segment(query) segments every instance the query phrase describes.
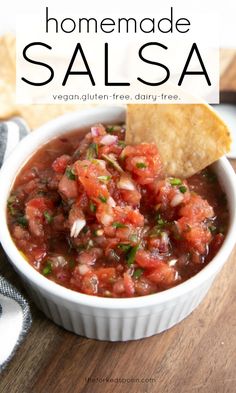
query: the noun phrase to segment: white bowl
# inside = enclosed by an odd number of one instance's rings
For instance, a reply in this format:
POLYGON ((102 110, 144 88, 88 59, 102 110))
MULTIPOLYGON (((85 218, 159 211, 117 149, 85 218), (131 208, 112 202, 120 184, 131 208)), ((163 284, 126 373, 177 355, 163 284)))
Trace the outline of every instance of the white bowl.
POLYGON ((5 163, 0 173, 0 211, 1 223, 0 240, 10 262, 21 277, 29 294, 40 309, 57 324, 74 333, 94 339, 114 341, 124 341, 144 338, 161 332, 173 326, 182 320, 193 311, 205 296, 217 274, 227 260, 235 242, 236 224, 236 176, 231 166, 226 159, 222 158, 214 164, 213 168, 217 174, 222 187, 226 194, 229 207, 230 219, 228 231, 225 241, 214 259, 199 273, 185 282, 175 287, 159 293, 141 297, 116 299, 91 296, 73 291, 52 282, 36 271, 22 256, 16 247, 9 233, 6 217, 6 207, 10 189, 18 171, 26 161, 40 146, 54 137, 73 130, 98 123, 112 124, 119 123, 125 120, 125 109, 118 107, 109 107, 107 108, 98 108, 65 115, 44 125, 24 139, 17 147, 5 163))

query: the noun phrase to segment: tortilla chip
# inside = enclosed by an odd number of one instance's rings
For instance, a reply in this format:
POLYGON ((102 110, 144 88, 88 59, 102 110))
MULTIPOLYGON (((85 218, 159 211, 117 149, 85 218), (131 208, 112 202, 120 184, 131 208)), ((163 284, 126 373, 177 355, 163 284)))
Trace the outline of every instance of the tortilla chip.
POLYGON ((69 112, 81 110, 92 107, 92 105, 86 104, 80 104, 75 105, 71 104, 38 104, 30 105, 17 105, 17 112, 27 123, 32 130, 42 125, 48 121, 59 116, 69 112))
POLYGON ((16 105, 15 98, 16 72, 16 47, 15 36, 10 33, 0 37, 0 115, 0 119, 7 119, 13 116, 17 115, 24 118, 30 128, 34 129, 42 125, 46 122, 63 114, 68 112, 85 109, 95 105, 87 104, 52 104, 44 105, 46 104, 39 105, 16 105))
POLYGON ((151 143, 154 142, 157 146, 163 162, 165 173, 170 176, 186 178, 196 173, 209 165, 218 159, 230 150, 231 139, 229 130, 227 126, 211 108, 211 107, 205 104, 141 104, 137 105, 128 105, 127 118, 126 142, 129 144, 135 144, 145 142, 151 143))
MULTIPOLYGON (((6 42, 4 37, 0 37, 0 60, 1 58, 0 65, 0 118, 6 118, 11 116, 16 113, 15 102, 15 68, 6 46, 6 42)), ((9 38, 10 41, 10 35, 9 38)))
POLYGON ((15 63, 13 58, 12 57, 12 50, 15 50, 15 46, 13 46, 12 37, 11 35, 7 36, 4 36, 0 37, 0 56, 1 60, 0 65, 0 79, 10 86, 15 85, 15 63))
POLYGON ((13 93, 11 88, 8 86, 0 79, 0 119, 6 118, 11 116, 12 115, 14 111, 14 107, 12 103, 14 102, 14 93, 13 93))

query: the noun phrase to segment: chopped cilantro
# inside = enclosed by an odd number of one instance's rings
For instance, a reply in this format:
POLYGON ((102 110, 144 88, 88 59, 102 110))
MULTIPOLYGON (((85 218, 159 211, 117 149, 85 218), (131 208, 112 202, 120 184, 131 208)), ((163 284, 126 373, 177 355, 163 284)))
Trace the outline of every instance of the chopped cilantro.
POLYGON ((114 131, 114 126, 108 126, 106 129, 107 132, 110 133, 114 132, 115 130, 114 131))
POLYGON ((210 227, 209 225, 209 229, 211 233, 215 233, 217 229, 216 226, 212 225, 210 227))
POLYGON ((11 215, 14 216, 16 213, 16 209, 14 208, 14 204, 16 201, 16 197, 15 195, 11 195, 8 199, 7 204, 8 209, 11 215))
POLYGON ((116 158, 110 155, 102 154, 102 157, 111 165, 119 172, 121 173, 125 172, 123 170, 117 161, 116 158))
POLYGON ((107 202, 107 198, 105 196, 101 195, 99 195, 99 200, 100 198, 101 202, 106 203, 107 202))
POLYGON ((137 164, 136 162, 136 167, 140 169, 148 168, 147 167, 147 165, 143 162, 138 162, 137 164))
POLYGON ((135 270, 133 274, 133 277, 136 278, 140 278, 140 277, 143 273, 143 269, 139 268, 135 270))
POLYGON ((90 200, 89 207, 91 212, 94 213, 95 213, 97 208, 95 204, 91 201, 90 200))
POLYGON ((182 183, 181 179, 175 178, 171 178, 169 181, 172 186, 181 185, 182 183))
POLYGON ((111 176, 98 176, 99 181, 107 183, 105 182, 108 182, 111 178, 111 176))
POLYGON ((66 173, 66 175, 69 180, 75 180, 76 178, 75 174, 72 168, 67 167, 66 170, 65 175, 66 173))
POLYGON ((136 234, 132 234, 129 238, 132 243, 137 243, 138 241, 138 236, 136 234))
POLYGON ((91 249, 94 245, 94 243, 92 239, 90 239, 87 244, 86 247, 87 250, 91 249))
POLYGON ((166 220, 162 218, 160 213, 158 213, 156 217, 156 221, 157 225, 156 227, 159 229, 163 228, 167 223, 167 222, 166 220))
POLYGON ((127 255, 127 263, 129 267, 134 263, 136 254, 139 248, 139 244, 135 245, 137 246, 132 247, 128 254, 127 255))
POLYGON ((117 142, 118 146, 124 147, 122 148, 126 147, 126 143, 124 141, 120 140, 117 142))
POLYGON ((181 193, 185 193, 187 191, 187 187, 182 185, 183 186, 179 186, 179 190, 181 193))
POLYGON ((10 213, 11 216, 15 216, 16 212, 16 211, 12 205, 8 205, 8 209, 10 213))
POLYGON ((92 159, 97 158, 98 154, 98 144, 96 143, 91 143, 88 148, 87 153, 87 159, 91 160, 92 159))
POLYGON ((118 228, 126 228, 126 225, 120 222, 114 222, 112 225, 113 227, 117 229, 118 228))
POLYGON ((124 243, 119 243, 117 247, 122 250, 122 251, 127 252, 131 249, 132 246, 130 244, 124 243))
POLYGON ((49 224, 52 223, 53 219, 53 216, 46 211, 45 213, 44 211, 44 216, 46 220, 49 224))
POLYGON ((18 217, 16 221, 17 221, 17 223, 23 227, 27 227, 28 225, 28 221, 26 217, 25 216, 21 216, 19 217, 18 217))
POLYGON ((47 262, 44 268, 43 269, 42 273, 44 274, 42 275, 48 275, 52 273, 52 268, 51 261, 47 261, 47 262))
POLYGON ((84 226, 81 231, 82 233, 86 234, 87 233, 89 229, 88 226, 84 226))
POLYGON ((75 267, 75 260, 71 259, 70 261, 69 259, 69 268, 72 269, 75 267))
POLYGON ((149 237, 154 237, 161 236, 162 234, 162 226, 157 225, 153 227, 148 234, 149 237))
POLYGON ((79 252, 85 250, 85 248, 86 248, 84 244, 80 244, 76 246, 77 251, 79 252))
POLYGON ((166 219, 165 221, 161 216, 159 212, 156 217, 156 221, 158 225, 162 226, 166 223, 166 219))
POLYGON ((47 192, 42 190, 39 190, 37 193, 38 196, 46 196, 47 194, 47 192))

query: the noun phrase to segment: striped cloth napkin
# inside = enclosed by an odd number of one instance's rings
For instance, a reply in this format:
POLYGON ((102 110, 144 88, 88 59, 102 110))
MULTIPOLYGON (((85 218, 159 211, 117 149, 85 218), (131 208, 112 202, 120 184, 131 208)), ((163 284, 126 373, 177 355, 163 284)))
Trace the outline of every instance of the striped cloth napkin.
MULTIPOLYGON (((13 356, 19 346, 26 335, 32 323, 31 315, 29 305, 27 301, 14 286, 9 283, 1 274, 0 277, 0 372, 4 369, 13 356)), ((0 167, 22 138, 28 134, 29 130, 27 126, 23 120, 19 118, 12 118, 10 121, 0 122, 0 167)), ((11 269, 10 264, 8 269, 11 269)))

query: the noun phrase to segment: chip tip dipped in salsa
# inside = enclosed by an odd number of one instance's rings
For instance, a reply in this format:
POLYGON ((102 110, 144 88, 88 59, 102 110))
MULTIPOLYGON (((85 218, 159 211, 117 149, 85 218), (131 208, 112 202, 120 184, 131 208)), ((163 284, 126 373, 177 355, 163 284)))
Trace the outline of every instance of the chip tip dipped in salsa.
POLYGON ((224 240, 228 222, 227 201, 215 175, 209 167, 186 179, 166 177, 158 150, 155 144, 145 143, 134 145, 126 145, 124 141, 125 126, 112 126, 94 125, 87 133, 75 132, 57 137, 40 148, 21 169, 15 180, 7 204, 8 223, 12 238, 29 263, 40 273, 49 279, 63 286, 84 294, 115 298, 135 297, 156 293, 180 284, 200 271, 214 257, 224 240))

